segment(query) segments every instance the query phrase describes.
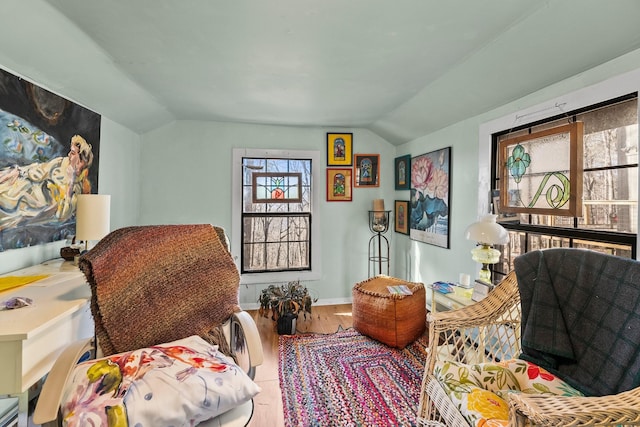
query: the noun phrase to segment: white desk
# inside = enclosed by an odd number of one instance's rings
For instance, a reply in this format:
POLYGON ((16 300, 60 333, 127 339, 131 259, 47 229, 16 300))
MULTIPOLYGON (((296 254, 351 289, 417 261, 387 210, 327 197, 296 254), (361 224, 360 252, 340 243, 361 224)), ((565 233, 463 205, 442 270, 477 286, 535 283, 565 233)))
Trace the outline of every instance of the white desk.
POLYGON ((5 274, 6 276, 50 274, 47 278, 19 287, 0 292, 0 303, 16 296, 32 298, 33 302, 32 306, 11 310, 0 310, 0 395, 10 395, 19 397, 19 426, 26 426, 29 388, 47 374, 63 348, 75 341, 93 336, 94 326, 89 307, 90 290, 84 276, 74 264, 59 259, 5 274))

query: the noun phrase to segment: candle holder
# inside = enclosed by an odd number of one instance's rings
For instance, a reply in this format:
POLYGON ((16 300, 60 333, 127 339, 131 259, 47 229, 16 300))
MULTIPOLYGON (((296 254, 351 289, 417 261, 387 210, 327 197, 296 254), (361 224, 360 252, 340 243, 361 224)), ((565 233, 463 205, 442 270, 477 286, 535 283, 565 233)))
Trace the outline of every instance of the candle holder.
POLYGON ((383 274, 383 264, 386 264, 386 274, 389 275, 390 268, 389 263, 389 244, 388 240, 383 234, 388 231, 390 222, 390 211, 373 210, 375 211, 369 211, 369 227, 372 233, 376 233, 369 239, 369 269, 368 271, 369 277, 372 277, 372 270, 375 275, 377 269, 377 274, 383 274))

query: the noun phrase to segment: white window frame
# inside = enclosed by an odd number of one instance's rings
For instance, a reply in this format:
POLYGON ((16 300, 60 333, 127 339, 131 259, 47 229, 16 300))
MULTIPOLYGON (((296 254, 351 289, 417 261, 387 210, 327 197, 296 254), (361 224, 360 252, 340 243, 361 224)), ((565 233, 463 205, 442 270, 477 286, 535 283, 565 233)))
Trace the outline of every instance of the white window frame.
POLYGON ((320 226, 320 195, 323 191, 320 187, 320 151, 314 150, 274 150, 233 148, 232 153, 232 177, 231 186, 232 216, 231 241, 231 253, 240 272, 240 265, 242 245, 242 170, 242 161, 243 157, 261 158, 310 159, 312 163, 311 170, 312 175, 311 181, 311 270, 300 271, 241 273, 241 284, 283 283, 295 280, 305 281, 312 280, 319 280, 321 276, 321 249, 320 226))

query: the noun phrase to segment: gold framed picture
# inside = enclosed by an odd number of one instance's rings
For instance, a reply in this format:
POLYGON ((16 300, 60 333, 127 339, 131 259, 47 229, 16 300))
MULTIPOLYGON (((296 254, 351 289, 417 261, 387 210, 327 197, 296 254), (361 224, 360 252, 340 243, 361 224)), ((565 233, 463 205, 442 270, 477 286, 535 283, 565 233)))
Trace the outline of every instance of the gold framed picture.
POLYGON ((326 173, 326 201, 352 201, 352 168, 327 168, 326 173))

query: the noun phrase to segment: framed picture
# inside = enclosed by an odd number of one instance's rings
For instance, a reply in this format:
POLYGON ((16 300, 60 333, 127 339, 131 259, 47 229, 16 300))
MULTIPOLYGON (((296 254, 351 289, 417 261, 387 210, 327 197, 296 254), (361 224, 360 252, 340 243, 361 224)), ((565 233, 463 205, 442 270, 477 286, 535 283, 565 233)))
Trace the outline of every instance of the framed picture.
POLYGON ((409 235, 409 201, 405 201, 395 200, 394 211, 394 231, 402 234, 409 235))
POLYGON ((582 216, 583 148, 583 122, 574 122, 568 124, 504 140, 499 143, 500 187, 500 213, 518 213, 578 217, 582 216))
POLYGON ((395 178, 394 177, 395 185, 395 190, 409 190, 411 187, 411 182, 410 178, 411 174, 411 155, 406 155, 395 158, 394 164, 395 178))
POLYGON ((352 201, 352 168, 327 168, 326 173, 326 201, 352 201))
POLYGON ((327 133, 327 166, 352 166, 353 140, 353 133, 327 133))
POLYGON ((354 154, 354 174, 355 178, 354 187, 379 187, 379 172, 380 154, 354 154))
POLYGON ((411 169, 410 230, 411 239, 442 247, 449 248, 450 225, 449 220, 450 196, 451 156, 451 146, 411 158, 411 169))

